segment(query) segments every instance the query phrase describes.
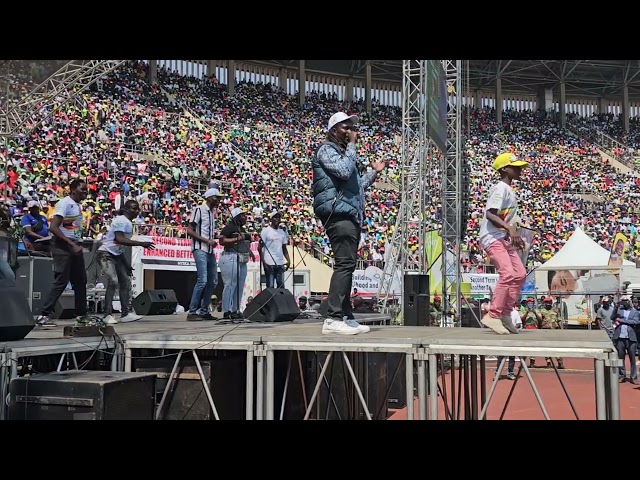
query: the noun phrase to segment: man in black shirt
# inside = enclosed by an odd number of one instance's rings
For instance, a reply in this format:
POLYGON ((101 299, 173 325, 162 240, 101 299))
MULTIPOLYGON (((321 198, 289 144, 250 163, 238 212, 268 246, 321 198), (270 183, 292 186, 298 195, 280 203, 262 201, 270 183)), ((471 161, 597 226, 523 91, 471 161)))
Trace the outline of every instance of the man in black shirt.
POLYGON ((221 255, 219 264, 224 287, 222 297, 222 308, 224 318, 242 318, 240 311, 240 303, 247 273, 247 264, 250 260, 255 262, 255 257, 250 248, 250 235, 243 230, 247 220, 246 212, 240 208, 234 208, 231 212, 231 221, 221 230, 220 244, 225 247, 221 255))

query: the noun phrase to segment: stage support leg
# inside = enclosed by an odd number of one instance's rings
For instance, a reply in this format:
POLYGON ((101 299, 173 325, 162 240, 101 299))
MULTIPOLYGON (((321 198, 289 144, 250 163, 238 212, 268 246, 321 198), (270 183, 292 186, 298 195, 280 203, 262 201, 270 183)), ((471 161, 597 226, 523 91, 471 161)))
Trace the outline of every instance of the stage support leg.
POLYGON ((265 360, 265 356, 260 355, 256 357, 256 420, 264 420, 264 383, 265 370, 264 366, 265 360))
POLYGON ((419 416, 419 420, 427 420, 427 416, 426 397, 427 396, 425 364, 426 362, 422 359, 418 359, 418 394, 419 416))
POLYGON ((405 366, 407 406, 407 420, 414 420, 414 355, 415 354, 411 353, 406 355, 405 360, 405 366))
POLYGON ((438 383, 437 360, 437 356, 434 354, 429 354, 428 357, 429 379, 429 418, 432 420, 438 420, 438 383))
POLYGON ((320 375, 317 381, 308 406, 303 420, 308 420, 310 414, 314 404, 317 396, 326 371, 330 362, 333 352, 329 352, 320 373, 320 375))
POLYGON ((605 367, 604 365, 604 361, 597 359, 595 362, 595 367, 596 411, 596 416, 597 420, 606 420, 606 404, 604 371, 605 367))
MULTIPOLYGON (((274 394, 275 390, 274 379, 274 350, 266 350, 266 397, 265 401, 266 407, 266 411, 265 420, 274 420, 274 400, 275 402, 274 394)), ((283 406, 284 404, 284 398, 283 400, 283 406)))
POLYGON ((125 348, 124 369, 125 372, 131 372, 132 364, 132 350, 129 348, 125 348))
POLYGON ((521 365, 524 370, 527 377, 529 381, 535 396, 541 408, 543 414, 546 420, 550 420, 550 418, 540 395, 534 381, 533 380, 529 370, 526 364, 526 361, 524 362, 521 361, 521 365))
POLYGON ((492 384, 488 395, 485 403, 480 413, 479 420, 484 420, 489 405, 496 388, 505 363, 508 357, 503 357, 498 367, 496 375, 492 384))
POLYGON ((218 420, 220 419, 214 402, 204 374, 197 354, 195 350, 191 350, 201 379, 206 394, 213 412, 215 419, 218 420))
POLYGON ((365 400, 364 398, 357 379, 353 370, 350 362, 346 353, 347 352, 342 352, 344 361, 347 367, 354 384, 357 393, 363 407, 368 420, 371 420, 372 418, 365 400))
POLYGON ((620 420, 620 409, 619 386, 619 378, 618 380, 619 373, 618 368, 619 360, 617 356, 617 351, 610 354, 609 364, 610 362, 609 373, 609 377, 610 387, 609 392, 610 396, 609 400, 610 406, 610 420, 620 420))
POLYGON ((180 350, 175 361, 173 366, 162 396, 161 400, 156 410, 155 420, 159 420, 161 416, 165 401, 172 384, 174 380, 174 376, 182 356, 183 352, 184 351, 180 350))
POLYGON ((247 352, 246 369, 246 420, 253 420, 254 388, 254 382, 253 378, 254 368, 254 352, 250 348, 247 352))

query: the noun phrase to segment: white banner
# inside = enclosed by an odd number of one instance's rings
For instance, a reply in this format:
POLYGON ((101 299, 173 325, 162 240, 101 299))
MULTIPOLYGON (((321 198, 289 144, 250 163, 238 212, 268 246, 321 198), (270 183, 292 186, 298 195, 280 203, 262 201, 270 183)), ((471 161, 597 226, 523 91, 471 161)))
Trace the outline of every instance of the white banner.
MULTIPOLYGON (((136 239, 144 241, 152 241, 155 245, 155 249, 142 249, 141 261, 146 265, 158 265, 170 267, 166 269, 177 270, 195 270, 195 261, 193 257, 191 245, 192 245, 191 239, 187 238, 179 238, 155 236, 138 236, 136 239)), ((255 262, 248 262, 248 268, 259 268, 260 257, 258 250, 258 242, 253 242, 250 247, 255 256, 255 262)), ((214 250, 216 259, 219 263, 220 255, 224 249, 219 245, 214 250)), ((161 267, 151 267, 151 269, 164 269, 161 267)))
MULTIPOLYGON (((369 297, 377 295, 383 278, 383 270, 374 266, 370 266, 363 270, 358 270, 354 271, 352 283, 352 291, 355 289, 358 295, 364 297, 369 297)), ((400 295, 401 291, 401 284, 399 274, 396 273, 392 281, 390 294, 400 295)))
POLYGON ((471 295, 478 295, 482 294, 490 297, 490 292, 495 290, 495 287, 498 281, 499 275, 497 274, 475 274, 465 273, 462 275, 463 281, 471 284, 471 295))

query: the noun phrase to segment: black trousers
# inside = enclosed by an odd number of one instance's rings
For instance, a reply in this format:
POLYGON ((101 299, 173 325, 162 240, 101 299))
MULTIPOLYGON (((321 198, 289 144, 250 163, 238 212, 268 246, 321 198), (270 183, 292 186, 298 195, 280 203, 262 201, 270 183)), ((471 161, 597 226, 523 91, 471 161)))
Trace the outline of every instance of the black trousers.
POLYGON ((328 299, 328 316, 342 320, 343 315, 353 319, 350 296, 351 294, 353 274, 356 266, 357 252, 360 236, 361 227, 354 220, 341 218, 330 219, 325 227, 334 255, 334 271, 331 278, 328 299))
POLYGON ((42 315, 49 316, 54 310, 57 302, 64 291, 70 281, 74 292, 75 302, 75 310, 77 316, 83 316, 87 314, 87 301, 86 288, 87 278, 83 253, 76 254, 72 253, 66 242, 55 240, 51 248, 51 252, 53 259, 54 281, 45 304, 43 306, 42 315))

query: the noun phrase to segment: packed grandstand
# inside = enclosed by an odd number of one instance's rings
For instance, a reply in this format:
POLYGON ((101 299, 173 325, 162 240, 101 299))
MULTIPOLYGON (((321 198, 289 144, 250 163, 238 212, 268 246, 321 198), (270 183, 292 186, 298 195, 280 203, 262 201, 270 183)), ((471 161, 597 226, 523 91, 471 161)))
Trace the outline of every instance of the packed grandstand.
MULTIPOLYGON (((87 179, 90 192, 85 204, 88 237, 100 238, 112 217, 118 195, 139 199, 143 211, 135 221, 141 233, 185 236, 188 215, 193 205, 202 202, 201 194, 210 184, 216 184, 227 193, 229 207, 246 207, 253 218, 256 232, 264 216, 274 209, 284 211, 283 222, 299 247, 330 255, 330 245, 311 208, 309 157, 323 138, 327 120, 336 110, 356 113, 361 117, 359 153, 363 164, 384 160, 389 165, 375 187, 367 193, 366 233, 359 257, 371 261, 381 261, 395 224, 399 199, 398 188, 402 110, 373 101, 370 115, 366 113, 363 99, 347 104, 330 95, 310 91, 302 108, 296 98, 270 84, 239 82, 232 97, 215 77, 196 78, 159 68, 157 85, 149 85, 145 62, 125 64, 70 104, 57 105, 52 112, 33 112, 31 134, 8 140, 8 148, 0 147, 8 162, 7 176, 0 170, 0 191, 15 218, 21 215, 29 200, 38 199, 46 208, 63 196, 69 181, 78 176, 87 179)), ((490 168, 492 157, 507 148, 528 159, 531 165, 518 184, 524 225, 537 231, 528 262, 543 262, 560 249, 578 224, 603 247, 609 248, 617 231, 626 232, 631 240, 627 259, 640 259, 640 242, 636 241, 637 210, 635 199, 640 193, 640 177, 615 169, 587 140, 559 127, 541 112, 504 110, 500 126, 493 109, 483 108, 463 112, 467 134, 465 149, 471 164, 470 215, 461 257, 467 272, 481 268, 485 261, 476 237, 488 186, 495 180, 490 168)), ((630 132, 624 133, 619 119, 608 113, 585 118, 574 116, 571 121, 586 130, 596 127, 635 149, 640 141, 640 123, 632 118, 630 132)), ((430 227, 440 228, 440 196, 436 183, 432 203, 425 206, 430 227)), ((11 88, 6 91, 27 92, 33 86, 25 80, 34 76, 17 72, 8 78, 11 88)), ((2 101, 16 101, 11 95, 2 101)))

